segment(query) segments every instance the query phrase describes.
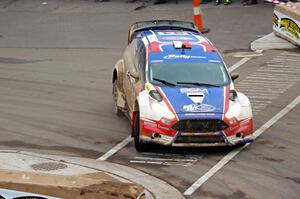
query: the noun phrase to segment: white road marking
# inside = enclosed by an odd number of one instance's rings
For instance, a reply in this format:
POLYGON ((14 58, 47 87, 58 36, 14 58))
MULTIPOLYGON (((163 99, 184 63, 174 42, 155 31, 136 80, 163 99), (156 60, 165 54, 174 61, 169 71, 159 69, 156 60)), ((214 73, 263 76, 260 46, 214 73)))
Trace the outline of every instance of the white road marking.
POLYGON ((295 58, 291 56, 286 56, 278 65, 278 57, 284 57, 280 55, 267 62, 267 65, 264 65, 257 69, 254 73, 247 77, 236 85, 236 87, 246 94, 249 97, 252 104, 253 114, 256 115, 268 105, 273 100, 279 96, 291 87, 300 80, 300 71, 299 66, 294 63, 295 58))
POLYGON ((180 162, 164 161, 155 161, 139 160, 130 160, 130 163, 143 164, 152 164, 159 165, 174 166, 183 166, 188 167, 186 166, 191 166, 194 164, 190 162, 180 162))
POLYGON ((289 52, 282 52, 281 55, 289 56, 293 56, 300 57, 300 55, 298 54, 293 53, 289 52))
POLYGON ((100 160, 104 161, 108 159, 110 157, 116 153, 121 149, 124 147, 134 139, 130 136, 132 135, 130 135, 121 142, 107 152, 96 160, 100 160))
POLYGON ((228 69, 229 72, 231 72, 247 62, 247 61, 251 60, 251 57, 246 57, 242 59, 233 65, 229 68, 228 69))
POLYGON ((195 158, 187 159, 171 158, 159 158, 143 157, 134 157, 134 159, 145 160, 150 160, 165 161, 170 161, 185 162, 197 162, 197 159, 195 158))
POLYGON ((250 54, 249 55, 249 51, 247 55, 247 52, 242 52, 234 54, 233 57, 240 58, 244 57, 242 58, 249 57, 256 57, 264 55, 262 53, 262 52, 255 51, 257 52, 250 54))
MULTIPOLYGON (((195 182, 183 193, 187 196, 191 195, 209 179, 214 175, 221 169, 239 153, 251 143, 249 143, 244 146, 239 148, 237 148, 230 152, 225 156, 215 165, 195 182)), ((269 128, 279 120, 300 103, 300 95, 298 95, 294 100, 279 112, 263 125, 258 129, 255 131, 253 135, 254 139, 256 139, 269 128)))
MULTIPOLYGON (((164 154, 162 154, 158 156, 160 157, 145 157, 135 156, 133 160, 129 160, 130 163, 141 164, 154 164, 158 165, 177 166, 182 166, 186 167, 194 165, 197 161, 198 161, 199 157, 195 158, 195 157, 184 156, 180 156, 174 157, 174 153, 173 156, 168 155, 164 154)), ((153 154, 148 154, 146 155, 153 156, 157 156, 157 154, 155 154, 151 153, 153 154)))

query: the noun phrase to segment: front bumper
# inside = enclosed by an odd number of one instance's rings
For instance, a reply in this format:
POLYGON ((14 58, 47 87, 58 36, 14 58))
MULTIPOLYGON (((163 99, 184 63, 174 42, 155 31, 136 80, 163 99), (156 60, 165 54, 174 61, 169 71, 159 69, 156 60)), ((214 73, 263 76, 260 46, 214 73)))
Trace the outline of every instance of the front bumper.
POLYGON ((240 121, 233 125, 228 125, 228 128, 220 131, 214 132, 188 132, 176 131, 171 128, 172 124, 169 126, 164 126, 158 121, 151 121, 147 120, 146 123, 141 119, 141 127, 140 140, 143 142, 162 144, 162 145, 178 147, 201 147, 224 146, 229 146, 242 144, 246 143, 253 142, 253 138, 252 134, 253 130, 253 124, 252 117, 244 120, 240 121))

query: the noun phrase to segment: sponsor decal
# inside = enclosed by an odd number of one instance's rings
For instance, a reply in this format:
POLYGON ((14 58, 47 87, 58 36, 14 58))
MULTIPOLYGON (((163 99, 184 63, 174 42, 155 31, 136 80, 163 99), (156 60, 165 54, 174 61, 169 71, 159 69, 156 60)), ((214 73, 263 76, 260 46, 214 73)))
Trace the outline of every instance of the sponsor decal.
POLYGON ((165 126, 158 125, 158 128, 169 131, 170 129, 167 127, 163 127, 165 126))
POLYGON ((221 61, 217 60, 208 60, 208 62, 219 63, 221 63, 221 61))
POLYGON ((165 59, 204 59, 207 57, 201 56, 185 55, 179 55, 172 54, 162 57, 165 59))
POLYGON ((198 103, 200 104, 196 104, 184 105, 182 109, 183 112, 210 112, 215 110, 216 108, 213 106, 208 104, 198 103))
POLYGON ((273 30, 274 30, 281 35, 287 37, 288 40, 290 41, 297 42, 295 43, 299 45, 300 43, 300 21, 290 16, 288 16, 276 10, 274 10, 273 21, 273 30))
POLYGON ((176 40, 194 40, 194 38, 188 37, 182 37, 178 36, 180 37, 172 36, 168 36, 170 37, 163 37, 160 39, 165 40, 173 40, 171 41, 176 40))
POLYGON ((163 62, 163 60, 152 60, 151 63, 159 63, 163 62))
POLYGON ((299 39, 300 35, 300 29, 298 25, 293 20, 289 18, 282 18, 280 22, 280 26, 281 30, 286 31, 291 34, 294 38, 299 39))
POLYGON ((148 93, 152 88, 151 84, 147 83, 145 85, 145 89, 148 93))
POLYGON ((186 113, 183 115, 190 116, 214 116, 217 114, 211 113, 186 113))
POLYGON ((273 18, 273 25, 276 27, 278 27, 278 23, 279 19, 277 15, 274 13, 273 18))
POLYGON ((158 35, 190 35, 186 32, 178 32, 174 31, 176 32, 157 32, 158 35))
POLYGON ((180 93, 199 93, 208 94, 208 90, 205 88, 206 89, 196 88, 181 88, 180 91, 180 93))

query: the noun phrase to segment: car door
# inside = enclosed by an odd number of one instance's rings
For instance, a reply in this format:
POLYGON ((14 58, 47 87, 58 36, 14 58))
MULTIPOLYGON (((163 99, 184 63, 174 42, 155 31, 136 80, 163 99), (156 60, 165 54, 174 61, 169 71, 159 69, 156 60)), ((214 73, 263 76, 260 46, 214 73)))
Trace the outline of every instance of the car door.
POLYGON ((134 109, 135 99, 136 96, 134 87, 137 81, 136 80, 131 74, 136 73, 138 73, 138 56, 139 49, 142 45, 141 40, 135 39, 134 39, 128 47, 124 55, 125 66, 125 70, 124 83, 123 81, 127 105, 129 110, 129 113, 132 113, 134 109))
POLYGON ((136 104, 135 103, 137 100, 139 94, 144 87, 145 81, 145 73, 146 55, 146 49, 142 41, 139 43, 138 44, 138 48, 134 58, 134 64, 136 72, 139 74, 139 78, 137 81, 133 81, 131 85, 132 85, 133 94, 132 95, 132 99, 131 99, 133 103, 131 104, 133 105, 132 110, 135 111, 139 107, 135 107, 136 104))

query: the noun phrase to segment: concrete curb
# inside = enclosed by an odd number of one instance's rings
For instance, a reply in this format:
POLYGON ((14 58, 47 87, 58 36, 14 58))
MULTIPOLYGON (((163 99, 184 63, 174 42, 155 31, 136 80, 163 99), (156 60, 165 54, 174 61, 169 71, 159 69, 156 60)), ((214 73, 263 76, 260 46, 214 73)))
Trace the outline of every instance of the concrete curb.
POLYGON ((34 153, 30 152, 9 150, 0 150, 0 160, 7 160, 8 158, 14 161, 15 168, 11 168, 11 164, 2 161, 0 165, 0 169, 7 169, 8 167, 13 170, 30 170, 30 165, 39 162, 49 162, 53 161, 68 164, 69 170, 64 171, 63 169, 57 174, 66 175, 72 175, 75 171, 75 173, 80 174, 87 173, 93 171, 101 171, 116 177, 124 182, 131 182, 139 184, 143 186, 148 191, 147 198, 166 198, 183 199, 184 197, 177 189, 162 180, 136 169, 118 164, 112 163, 106 161, 102 161, 84 158, 62 156, 52 155, 47 155, 34 153), (16 164, 17 160, 20 163, 16 164))
POLYGON ((273 32, 265 36, 254 41, 250 44, 251 50, 255 51, 256 50, 262 50, 281 49, 297 49, 298 47, 287 41, 283 39, 278 37, 277 37, 273 32))

